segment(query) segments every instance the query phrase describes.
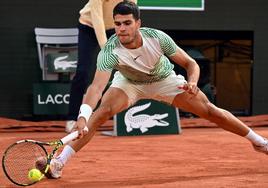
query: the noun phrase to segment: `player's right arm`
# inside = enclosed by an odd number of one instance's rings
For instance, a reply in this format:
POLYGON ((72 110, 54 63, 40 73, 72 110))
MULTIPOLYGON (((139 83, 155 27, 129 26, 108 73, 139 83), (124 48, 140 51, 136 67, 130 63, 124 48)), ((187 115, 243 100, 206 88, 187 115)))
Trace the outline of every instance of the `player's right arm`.
POLYGON ((112 36, 106 44, 104 48, 99 52, 97 60, 97 68, 95 74, 94 79, 92 83, 88 88, 86 93, 83 99, 83 102, 81 106, 80 105, 80 110, 77 121, 76 126, 78 130, 80 139, 83 135, 83 130, 92 114, 93 110, 96 106, 98 102, 101 98, 104 90, 109 81, 111 75, 114 68, 118 63, 118 59, 117 55, 113 53, 113 50, 115 46, 116 38, 112 36))
POLYGON ((109 71, 104 71, 96 70, 94 79, 92 83, 88 88, 86 93, 84 96, 82 106, 81 104, 79 115, 75 127, 77 128, 79 136, 77 137, 79 138, 83 137, 84 133, 83 130, 87 123, 91 115, 93 110, 96 106, 99 100, 101 99, 102 95, 103 92, 108 82, 111 75, 111 72, 109 71))
MULTIPOLYGON (((118 58, 115 54, 114 55, 112 50, 113 44, 112 42, 107 42, 111 44, 106 44, 106 47, 101 50, 98 55, 97 62, 97 68, 95 74, 94 79, 92 83, 88 88, 86 93, 83 99, 83 102, 81 106, 80 105, 80 110, 77 121, 76 126, 78 130, 80 139, 83 135, 83 130, 89 120, 89 119, 92 114, 93 110, 96 106, 98 102, 101 98, 104 90, 109 81, 112 71, 114 67, 118 62, 118 58)), ((115 39, 110 39, 113 40, 115 39)))
POLYGON ((111 75, 111 72, 109 71, 104 71, 96 70, 95 76, 93 81, 91 85, 88 88, 86 94, 83 99, 83 104, 87 104, 92 107, 93 110, 96 106, 99 100, 101 99, 102 95, 103 92, 105 88, 108 83, 109 79, 111 75))

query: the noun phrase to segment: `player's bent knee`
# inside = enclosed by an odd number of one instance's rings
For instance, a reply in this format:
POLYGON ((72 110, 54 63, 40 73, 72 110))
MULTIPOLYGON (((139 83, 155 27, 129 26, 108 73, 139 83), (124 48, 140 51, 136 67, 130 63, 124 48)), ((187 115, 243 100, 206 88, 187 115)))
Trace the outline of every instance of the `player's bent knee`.
POLYGON ((98 109, 98 111, 99 115, 100 113, 99 118, 104 119, 108 119, 113 116, 113 111, 111 106, 100 106, 98 109))
POLYGON ((112 117, 112 112, 111 107, 107 106, 100 106, 94 113, 91 119, 89 125, 88 123, 88 128, 91 130, 95 130, 104 123, 112 117))

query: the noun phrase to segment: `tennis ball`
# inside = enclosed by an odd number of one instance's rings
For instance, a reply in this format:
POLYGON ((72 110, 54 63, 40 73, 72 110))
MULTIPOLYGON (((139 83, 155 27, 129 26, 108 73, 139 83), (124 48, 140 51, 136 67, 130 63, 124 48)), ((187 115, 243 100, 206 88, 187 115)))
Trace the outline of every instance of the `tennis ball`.
POLYGON ((35 168, 34 168, 32 169, 28 172, 28 176, 29 180, 34 181, 34 182, 40 180, 41 176, 42 178, 42 173, 40 172, 41 171, 35 168))

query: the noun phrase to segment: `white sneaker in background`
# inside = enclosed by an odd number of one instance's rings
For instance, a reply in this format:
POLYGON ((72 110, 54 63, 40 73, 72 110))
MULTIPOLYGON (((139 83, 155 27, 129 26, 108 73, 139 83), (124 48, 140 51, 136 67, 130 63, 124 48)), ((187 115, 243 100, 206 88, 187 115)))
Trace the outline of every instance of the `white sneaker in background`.
POLYGON ((75 126, 76 122, 77 121, 71 120, 69 121, 67 121, 66 124, 65 128, 65 132, 70 133, 75 126))

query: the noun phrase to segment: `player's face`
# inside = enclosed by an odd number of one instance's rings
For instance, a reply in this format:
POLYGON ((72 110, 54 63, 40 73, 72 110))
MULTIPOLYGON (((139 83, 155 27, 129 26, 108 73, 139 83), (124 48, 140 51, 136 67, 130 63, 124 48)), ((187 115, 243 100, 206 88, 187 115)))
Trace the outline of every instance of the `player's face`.
POLYGON ((124 15, 122 15, 118 14, 114 16, 115 30, 118 37, 121 43, 122 44, 126 47, 129 48, 133 48, 137 47, 139 36, 140 20, 136 20, 134 19, 132 14, 124 15))

